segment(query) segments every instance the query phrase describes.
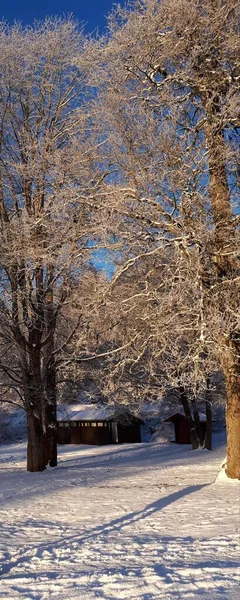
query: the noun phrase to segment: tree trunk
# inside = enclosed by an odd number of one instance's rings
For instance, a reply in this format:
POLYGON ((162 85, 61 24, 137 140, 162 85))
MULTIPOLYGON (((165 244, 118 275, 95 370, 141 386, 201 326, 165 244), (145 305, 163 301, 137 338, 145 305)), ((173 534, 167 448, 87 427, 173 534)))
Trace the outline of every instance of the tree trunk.
MULTIPOLYGON (((231 256, 230 250, 237 250, 234 221, 230 201, 230 196, 227 179, 225 148, 221 119, 216 118, 221 114, 220 107, 214 98, 209 98, 205 105, 207 119, 205 128, 209 154, 209 170, 210 178, 209 187, 215 231, 215 256, 213 260, 217 269, 218 281, 224 281, 225 276, 233 280, 238 273, 238 269, 234 260, 225 256, 224 249, 228 250, 227 255, 231 256)), ((219 338, 219 344, 220 356, 225 377, 227 394, 226 419, 227 431, 227 473, 230 478, 240 479, 240 363, 239 356, 240 352, 239 335, 234 329, 235 343, 232 337, 233 333, 229 331, 229 340, 219 338)), ((218 309, 220 314, 225 313, 224 297, 220 297, 218 309)), ((236 315, 238 311, 238 299, 236 305, 236 315)))
POLYGON ((57 466, 57 404, 56 381, 56 370, 54 350, 55 346, 55 340, 54 340, 56 321, 54 310, 53 291, 51 282, 54 272, 51 266, 49 268, 49 274, 50 280, 48 292, 46 296, 46 309, 45 314, 46 324, 46 328, 48 339, 45 349, 44 356, 45 365, 44 376, 45 380, 44 384, 45 392, 45 396, 44 415, 46 427, 46 465, 53 467, 57 466))
POLYGON ((44 408, 45 412, 46 434, 46 465, 49 464, 49 466, 53 467, 57 466, 57 427, 56 404, 56 385, 55 368, 54 364, 49 367, 48 372, 47 379, 45 407, 44 408))
POLYGON ((187 396, 184 387, 180 385, 179 387, 180 397, 184 411, 187 421, 189 425, 190 434, 190 438, 192 446, 192 449, 198 449, 200 442, 197 433, 194 421, 192 417, 191 413, 187 396))
POLYGON ((196 400, 195 399, 192 401, 193 409, 193 414, 194 418, 195 428, 197 435, 200 444, 199 445, 203 446, 204 441, 204 437, 202 432, 198 409, 196 404, 196 400))
POLYGON ((28 357, 26 356, 22 363, 22 379, 24 383, 24 398, 27 411, 28 444, 27 451, 27 471, 41 471, 45 469, 45 453, 44 449, 45 443, 45 430, 43 420, 42 404, 43 396, 43 392, 41 376, 41 361, 40 340, 41 334, 38 329, 32 328, 29 333, 28 352, 28 357))
POLYGON ((240 479, 240 377, 235 376, 228 373, 226 377, 227 402, 226 409, 227 442, 227 470, 226 470, 228 477, 233 478, 240 479))
POLYGON ((33 414, 28 414, 27 417, 28 439, 27 454, 27 470, 33 472, 43 471, 45 468, 45 454, 44 449, 45 441, 45 437, 41 421, 38 416, 36 416, 33 414))
POLYGON ((204 443, 204 448, 208 450, 212 450, 212 414, 211 403, 208 401, 205 402, 206 410, 206 431, 204 443))
POLYGON ((240 479, 240 357, 240 350, 239 339, 225 341, 225 349, 222 343, 223 351, 221 357, 222 366, 225 377, 226 389, 227 394, 226 413, 227 441, 227 466, 226 470, 228 477, 235 479, 240 479))

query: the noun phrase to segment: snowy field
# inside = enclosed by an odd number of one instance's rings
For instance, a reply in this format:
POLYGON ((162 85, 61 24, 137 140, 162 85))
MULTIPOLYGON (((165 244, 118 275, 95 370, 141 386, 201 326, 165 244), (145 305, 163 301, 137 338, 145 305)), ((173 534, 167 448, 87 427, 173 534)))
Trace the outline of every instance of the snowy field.
POLYGON ((214 480, 226 451, 222 437, 218 434, 218 448, 211 453, 206 451, 192 452, 188 446, 160 443, 97 447, 89 446, 71 446, 59 447, 59 467, 35 474, 25 472, 26 444, 15 444, 0 446, 0 509, 1 515, 0 548, 1 575, 0 582, 0 600, 48 600, 162 600, 239 600, 239 518, 240 484, 214 480))

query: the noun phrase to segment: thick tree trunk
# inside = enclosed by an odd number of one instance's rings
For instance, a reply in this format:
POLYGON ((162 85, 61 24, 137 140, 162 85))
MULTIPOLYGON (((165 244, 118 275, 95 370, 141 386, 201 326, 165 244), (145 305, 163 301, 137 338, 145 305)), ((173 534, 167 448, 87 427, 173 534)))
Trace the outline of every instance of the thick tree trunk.
MULTIPOLYGON (((218 282, 227 277, 233 280, 238 271, 235 259, 231 258, 231 249, 233 253, 237 248, 234 223, 230 199, 230 195, 228 185, 226 167, 225 146, 221 120, 217 117, 221 112, 218 100, 210 96, 205 103, 206 117, 206 125, 205 129, 209 155, 209 171, 210 177, 209 188, 215 232, 215 255, 213 261, 217 270, 218 282), (226 248, 228 256, 224 256, 226 248)), ((229 341, 219 338, 219 352, 225 377, 227 394, 226 418, 227 432, 227 473, 230 478, 240 479, 240 364, 239 357, 240 351, 239 336, 234 327, 234 335, 237 339, 236 344, 233 340, 231 330, 229 334, 229 341)), ((220 297, 218 304, 219 313, 223 315, 225 310, 224 297, 220 297)), ((238 310, 238 300, 236 300, 236 315, 238 310)))
POLYGON ((38 416, 36 416, 33 414, 28 414, 27 417, 28 439, 27 454, 27 470, 33 472, 43 471, 45 468, 45 437, 41 421, 38 416))
MULTIPOLYGON (((225 150, 223 135, 221 130, 219 131, 213 127, 206 125, 209 156, 209 170, 210 174, 209 183, 209 189, 213 214, 213 218, 215 227, 215 239, 217 251, 225 246, 229 241, 229 234, 233 234, 234 229, 232 219, 232 213, 230 205, 230 197, 228 188, 224 150, 225 150)), ((226 264, 226 257, 224 257, 224 260, 226 264)))
POLYGON ((194 421, 192 417, 187 396, 184 387, 180 385, 179 388, 180 397, 181 401, 187 421, 188 421, 190 433, 190 438, 192 446, 192 449, 198 449, 200 442, 197 433, 194 421))
MULTIPOLYGON (((233 277, 232 271, 233 267, 230 256, 230 244, 236 251, 235 240, 235 226, 233 218, 230 195, 228 184, 226 166, 226 150, 221 118, 220 119, 221 109, 215 96, 210 96, 204 102, 206 114, 205 134, 208 149, 209 171, 209 192, 211 204, 214 227, 214 250, 212 256, 213 273, 215 271, 218 281, 228 276, 233 277)), ((219 307, 221 311, 223 307, 219 307)))
POLYGON ((222 343, 223 351, 221 357, 222 366, 225 378, 227 398, 226 409, 227 444, 227 467, 226 472, 229 477, 235 479, 240 479, 240 357, 239 359, 240 351, 238 338, 236 341, 231 340, 225 341, 225 349, 222 343))
POLYGON ((236 375, 227 373, 226 378, 227 401, 226 410, 227 441, 227 468, 226 470, 228 477, 233 478, 240 479, 240 377, 236 375))
POLYGON ((37 327, 31 328, 29 332, 28 347, 28 353, 25 360, 22 364, 22 379, 24 383, 24 397, 27 410, 28 441, 27 456, 27 470, 32 471, 40 471, 44 470, 46 466, 45 455, 45 445, 46 439, 43 408, 43 392, 42 371, 41 364, 42 360, 41 353, 41 331, 40 324, 37 323, 37 327))

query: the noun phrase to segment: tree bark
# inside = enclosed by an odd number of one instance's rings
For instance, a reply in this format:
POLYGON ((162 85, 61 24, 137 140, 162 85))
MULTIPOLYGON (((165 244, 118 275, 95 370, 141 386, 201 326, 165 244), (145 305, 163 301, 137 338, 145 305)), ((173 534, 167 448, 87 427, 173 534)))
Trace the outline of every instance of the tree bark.
POLYGON ((27 455, 27 470, 32 471, 40 471, 44 470, 46 465, 45 460, 45 429, 43 419, 43 390, 41 372, 41 349, 40 345, 41 335, 39 328, 32 328, 29 332, 28 349, 26 355, 26 359, 22 365, 22 378, 24 382, 24 396, 27 409, 28 442, 27 455))
POLYGON ((193 409, 193 414, 194 418, 195 428, 199 441, 199 445, 203 446, 204 440, 204 438, 202 432, 198 409, 195 400, 192 401, 193 409))
MULTIPOLYGON (((223 362, 223 368, 225 376, 227 396, 226 415, 227 439, 227 468, 226 470, 228 477, 235 479, 240 479, 240 371, 239 348, 235 348, 235 355, 232 351, 228 353, 223 362)), ((233 349, 233 345, 231 342, 229 350, 233 349)))
POLYGON ((204 443, 204 448, 208 450, 212 450, 212 412, 211 405, 209 401, 207 401, 205 402, 206 410, 206 431, 204 443))
POLYGON ((56 381, 56 369, 54 353, 55 343, 54 337, 55 333, 56 319, 54 312, 53 290, 52 285, 53 269, 49 266, 49 277, 50 279, 48 292, 46 296, 46 309, 45 313, 46 323, 46 330, 48 338, 48 341, 45 347, 44 359, 45 363, 44 380, 45 396, 44 415, 46 427, 46 465, 53 467, 57 466, 57 404, 56 381))
POLYGON ((56 403, 56 386, 55 365, 53 364, 49 366, 47 377, 46 396, 44 411, 45 411, 46 435, 46 449, 45 453, 46 459, 46 465, 49 464, 49 466, 53 467, 57 466, 57 426, 56 403))
MULTIPOLYGON (((230 196, 227 179, 225 149, 221 120, 217 116, 221 113, 218 101, 210 97, 205 105, 207 119, 205 131, 209 154, 209 170, 210 178, 209 187, 215 232, 215 254, 213 258, 219 282, 228 276, 232 280, 237 270, 235 262, 224 255, 224 248, 236 250, 234 222, 230 201, 230 196)), ((238 338, 236 344, 231 338, 231 331, 228 343, 220 338, 219 342, 220 356, 225 377, 227 395, 226 414, 227 438, 227 473, 230 478, 240 479, 240 362, 239 358, 240 352, 239 333, 233 332, 238 338)), ((218 308, 220 314, 225 312, 224 298, 220 297, 218 308)), ((237 304, 235 312, 239 310, 237 304)))
POLYGON ((31 472, 36 472, 45 470, 45 453, 44 449, 45 441, 45 437, 41 421, 38 416, 31 413, 27 415, 28 440, 27 453, 27 470, 31 472))
POLYGON ((198 449, 200 442, 197 433, 194 421, 192 417, 191 413, 187 396, 184 387, 180 385, 179 388, 180 397, 181 401, 187 421, 189 425, 190 434, 190 438, 192 446, 192 449, 198 449))

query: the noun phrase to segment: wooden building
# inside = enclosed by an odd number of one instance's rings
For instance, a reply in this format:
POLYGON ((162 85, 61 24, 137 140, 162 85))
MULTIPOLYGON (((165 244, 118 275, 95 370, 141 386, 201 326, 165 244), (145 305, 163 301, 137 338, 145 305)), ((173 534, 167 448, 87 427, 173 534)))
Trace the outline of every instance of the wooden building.
POLYGON ((101 445, 119 443, 137 443, 141 442, 141 427, 143 421, 129 412, 125 406, 109 405, 105 407, 98 407, 95 405, 75 405, 69 406, 59 407, 57 416, 58 432, 58 444, 80 444, 101 445))
MULTIPOLYGON (((188 421, 185 415, 179 412, 178 411, 163 421, 166 423, 170 422, 174 424, 175 436, 175 442, 178 444, 191 444, 190 433, 190 426, 188 421)), ((200 413, 199 415, 200 419, 200 423, 202 434, 205 439, 206 427, 206 416, 200 413)))

